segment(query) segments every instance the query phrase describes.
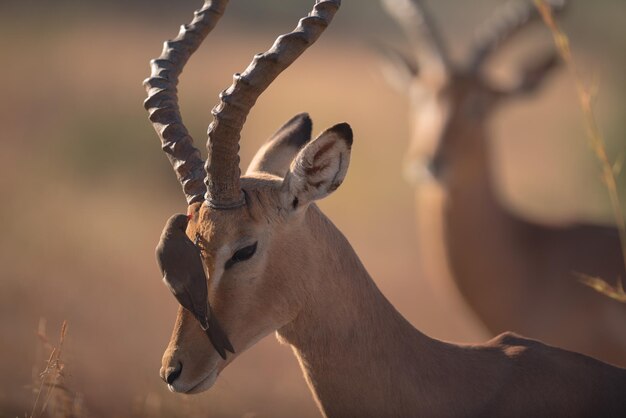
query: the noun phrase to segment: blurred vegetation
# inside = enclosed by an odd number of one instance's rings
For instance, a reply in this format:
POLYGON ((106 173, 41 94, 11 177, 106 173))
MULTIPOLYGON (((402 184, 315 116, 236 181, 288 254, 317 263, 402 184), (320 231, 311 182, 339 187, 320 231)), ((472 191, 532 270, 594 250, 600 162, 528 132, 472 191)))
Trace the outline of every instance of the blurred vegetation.
MULTIPOLYGON (((545 24, 553 34, 555 46, 568 68, 578 95, 579 103, 584 119, 588 142, 600 165, 602 173, 601 177, 610 199, 614 220, 618 230, 620 239, 622 258, 626 268, 626 225, 625 218, 626 214, 621 203, 624 197, 617 185, 617 179, 622 172, 624 161, 624 149, 613 154, 611 160, 607 152, 606 141, 596 117, 597 112, 594 105, 596 92, 595 87, 582 80, 578 64, 573 56, 569 37, 560 27, 552 13, 549 5, 543 0, 535 0, 545 24)), ((580 281, 608 297, 626 304, 626 294, 623 289, 622 278, 593 277, 586 275, 582 275, 580 281), (607 280, 616 281, 616 285, 612 286, 607 280)))
MULTIPOLYGON (((51 2, 43 2, 39 0, 3 0, 0 4, 0 13, 5 19, 14 16, 27 16, 36 21, 89 15, 93 18, 110 15, 128 18, 149 18, 159 20, 171 19, 189 14, 190 9, 200 7, 202 0, 175 1, 171 0, 135 0, 131 1, 113 0, 103 2, 91 0, 58 0, 51 2)), ((227 15, 247 26, 274 28, 277 23, 294 24, 294 18, 300 17, 303 11, 309 9, 313 5, 313 0, 266 0, 262 1, 248 0, 233 0, 229 3, 227 15)), ((578 34, 586 36, 598 31, 610 30, 619 36, 620 28, 610 24, 624 20, 623 0, 596 0, 592 2, 586 1, 573 1, 579 23, 585 22, 596 30, 578 34), (599 21, 605 24, 598 25, 599 21)), ((503 0, 474 0, 470 4, 457 0, 430 0, 429 5, 436 15, 446 17, 437 20, 455 27, 462 22, 478 22, 503 0)), ((390 29, 394 26, 382 11, 379 0, 355 1, 344 0, 342 4, 342 27, 370 27, 374 24, 379 28, 390 29)))

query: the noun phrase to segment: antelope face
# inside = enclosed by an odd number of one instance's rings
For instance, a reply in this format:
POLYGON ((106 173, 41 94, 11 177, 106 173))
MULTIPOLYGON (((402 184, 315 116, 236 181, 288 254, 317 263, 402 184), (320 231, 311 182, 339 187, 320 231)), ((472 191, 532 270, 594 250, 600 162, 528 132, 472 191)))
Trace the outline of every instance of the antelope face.
POLYGON ((186 231, 188 239, 167 226, 157 251, 157 256, 166 280, 181 305, 191 307, 195 315, 180 307, 171 341, 162 359, 161 376, 173 391, 195 393, 208 389, 227 364, 262 337, 288 323, 299 310, 298 283, 293 280, 302 273, 297 264, 297 255, 307 255, 309 235, 301 231, 304 215, 310 203, 327 195, 337 188, 346 175, 353 133, 347 124, 338 124, 309 143, 311 123, 307 115, 298 115, 282 127, 252 162, 249 176, 240 177, 238 149, 241 130, 249 112, 260 95, 280 73, 317 40, 333 19, 342 0, 316 0, 311 12, 299 22, 295 30, 279 37, 268 51, 256 55, 244 72, 236 74, 232 85, 220 94, 220 102, 213 110, 214 121, 208 126, 207 161, 203 162, 182 120, 177 95, 178 78, 190 56, 215 26, 225 11, 228 0, 206 0, 189 24, 182 26, 176 38, 166 42, 160 57, 151 61, 151 76, 144 82, 148 95, 144 105, 185 193, 190 217, 186 231), (206 310, 202 303, 205 289, 208 293, 206 310))
POLYGON ((437 148, 440 138, 447 125, 450 106, 449 98, 443 93, 444 88, 439 88, 431 86, 417 79, 410 84, 410 98, 413 109, 420 109, 411 114, 411 139, 408 152, 406 157, 405 172, 407 179, 417 182, 430 176, 428 163, 437 148))
POLYGON ((409 155, 413 178, 418 173, 427 172, 427 175, 440 179, 442 175, 455 162, 457 157, 466 157, 482 146, 475 142, 483 140, 485 126, 498 98, 497 94, 476 75, 453 75, 444 84, 428 88, 420 81, 416 81, 412 87, 413 120, 412 133, 409 155))
MULTIPOLYGON (((197 393, 208 389, 214 384, 219 373, 241 353, 265 336, 290 323, 297 315, 303 305, 303 295, 308 294, 304 287, 312 285, 302 278, 301 262, 315 244, 302 228, 308 206, 314 201, 324 197, 337 188, 345 176, 349 162, 352 133, 347 124, 340 124, 322 134, 299 151, 289 167, 281 167, 275 161, 285 158, 284 148, 292 149, 292 154, 299 150, 293 147, 294 141, 283 141, 282 147, 265 147, 259 152, 265 155, 254 160, 265 162, 254 168, 256 172, 240 179, 245 201, 243 206, 231 210, 216 209, 205 203, 197 203, 190 206, 191 219, 187 229, 187 236, 198 244, 208 280, 208 301, 211 311, 227 335, 236 353, 222 359, 195 318, 184 309, 180 309, 170 343, 163 357, 161 373, 173 392, 197 393), (285 177, 274 175, 286 172, 285 177), (265 172, 269 166, 273 172, 265 172)), ((290 135, 299 135, 293 129, 290 135)))
POLYGON ((273 246, 276 237, 269 232, 275 228, 281 216, 276 206, 280 182, 273 178, 260 179, 242 179, 241 185, 246 197, 245 206, 231 210, 214 209, 205 204, 196 204, 189 207, 192 215, 187 231, 188 237, 198 243, 206 273, 211 314, 215 316, 226 333, 236 352, 223 360, 213 346, 197 320, 184 309, 179 310, 173 335, 163 358, 161 373, 174 392, 195 393, 210 388, 223 368, 239 354, 263 337, 289 321, 292 307, 284 303, 287 298, 284 277, 276 273, 273 246), (176 372, 175 379, 170 375, 176 372))

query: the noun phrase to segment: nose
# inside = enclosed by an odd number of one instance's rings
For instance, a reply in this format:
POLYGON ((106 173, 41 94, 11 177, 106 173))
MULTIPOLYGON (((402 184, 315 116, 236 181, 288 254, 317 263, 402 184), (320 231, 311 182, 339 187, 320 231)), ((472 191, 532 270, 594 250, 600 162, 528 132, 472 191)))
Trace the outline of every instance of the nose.
POLYGON ((169 367, 161 369, 161 376, 164 381, 169 385, 173 384, 176 379, 181 375, 183 365, 179 361, 175 367, 169 367))

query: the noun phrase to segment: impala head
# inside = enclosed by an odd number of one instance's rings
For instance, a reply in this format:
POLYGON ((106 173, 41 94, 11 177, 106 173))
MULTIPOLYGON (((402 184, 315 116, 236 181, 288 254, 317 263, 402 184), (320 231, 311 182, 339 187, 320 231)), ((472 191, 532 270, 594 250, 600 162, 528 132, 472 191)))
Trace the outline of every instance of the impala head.
MULTIPOLYGON (((537 91, 545 77, 559 64, 557 53, 553 51, 536 59, 519 69, 516 79, 510 86, 501 86, 490 80, 485 71, 486 64, 516 34, 540 16, 532 0, 515 0, 498 9, 480 30, 466 63, 453 64, 437 26, 420 0, 382 0, 386 9, 399 24, 411 42, 414 56, 407 56, 394 50, 387 51, 392 65, 388 76, 393 85, 409 94, 412 108, 412 140, 407 157, 406 174, 410 181, 418 181, 425 175, 440 178, 454 165, 456 158, 464 158, 482 148, 488 119, 494 110, 509 98, 520 97, 537 91)), ((549 0, 548 4, 557 11, 562 11, 567 0, 549 0)))
POLYGON ((210 388, 220 372, 238 355, 266 335, 284 326, 294 319, 301 307, 302 288, 311 285, 296 279, 300 263, 316 246, 300 229, 311 203, 328 195, 340 185, 346 175, 353 133, 347 123, 335 125, 311 141, 311 122, 307 114, 298 115, 286 123, 259 151, 244 176, 240 177, 238 150, 240 133, 248 113, 258 97, 278 75, 318 38, 332 19, 340 4, 340 0, 317 0, 311 14, 301 20, 294 31, 278 38, 270 50, 256 56, 244 72, 235 75, 233 84, 220 95, 221 102, 213 109, 214 120, 209 129, 207 162, 203 163, 182 121, 177 105, 176 85, 184 64, 221 17, 227 1, 207 0, 190 25, 183 26, 177 38, 166 43, 162 56, 152 62, 152 76, 145 82, 148 92, 145 106, 186 194, 190 219, 187 228, 187 235, 199 248, 208 281, 208 302, 212 318, 217 318, 236 352, 222 358, 192 314, 181 307, 169 345, 164 354, 161 375, 173 391, 195 393, 210 388))

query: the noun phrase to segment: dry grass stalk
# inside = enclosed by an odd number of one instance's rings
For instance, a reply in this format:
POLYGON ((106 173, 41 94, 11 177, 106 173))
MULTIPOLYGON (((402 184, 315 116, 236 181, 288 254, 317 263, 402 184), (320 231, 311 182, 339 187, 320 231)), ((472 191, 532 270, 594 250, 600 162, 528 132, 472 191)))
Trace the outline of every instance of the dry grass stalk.
POLYGON ((52 344, 46 334, 45 327, 45 322, 42 318, 39 325, 37 335, 39 338, 43 349, 50 352, 43 371, 37 374, 34 388, 36 396, 31 412, 28 416, 28 418, 47 416, 62 418, 70 418, 80 416, 81 404, 79 396, 71 391, 64 385, 65 373, 65 364, 61 358, 63 346, 67 332, 67 323, 65 320, 62 325, 59 340, 56 346, 52 344))
MULTIPOLYGON (((573 56, 568 36, 555 21, 551 8, 544 0, 534 0, 537 7, 545 23, 552 33, 558 51, 570 71, 575 84, 579 101, 584 118, 584 122, 587 133, 588 142, 601 165, 602 173, 601 178, 607 189, 613 213, 619 233, 623 260, 626 272, 626 224, 618 192, 616 177, 621 170, 622 162, 619 158, 612 164, 606 150, 605 142, 595 115, 594 106, 595 89, 592 84, 588 85, 584 83, 573 56)), ((616 278, 616 285, 614 286, 606 282, 604 278, 596 277, 578 273, 581 282, 595 290, 619 302, 626 303, 626 295, 620 277, 616 278)))

